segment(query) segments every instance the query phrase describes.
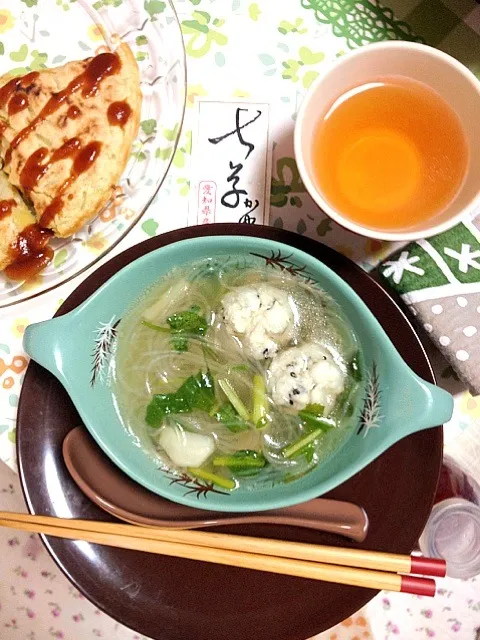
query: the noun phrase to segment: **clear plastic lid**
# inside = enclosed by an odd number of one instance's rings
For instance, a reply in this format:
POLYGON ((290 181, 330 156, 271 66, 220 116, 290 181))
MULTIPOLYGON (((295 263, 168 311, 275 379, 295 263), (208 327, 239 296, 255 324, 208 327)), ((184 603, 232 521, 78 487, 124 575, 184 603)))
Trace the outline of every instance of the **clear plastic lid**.
POLYGON ((480 507, 462 498, 454 498, 441 501, 435 505, 425 528, 419 541, 420 549, 424 555, 445 559, 447 563, 447 575, 451 577, 467 579, 480 574, 480 507))

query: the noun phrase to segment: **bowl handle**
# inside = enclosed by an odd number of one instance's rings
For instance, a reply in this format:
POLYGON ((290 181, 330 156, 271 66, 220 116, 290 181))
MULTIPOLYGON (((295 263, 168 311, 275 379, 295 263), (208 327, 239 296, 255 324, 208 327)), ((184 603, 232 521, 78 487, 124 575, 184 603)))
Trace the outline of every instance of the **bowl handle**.
POLYGON ((62 317, 28 325, 26 328, 23 339, 23 348, 30 358, 45 368, 59 378, 63 379, 63 362, 62 351, 60 347, 61 326, 63 323, 63 317, 62 317))
POLYGON ((412 377, 409 385, 408 394, 409 395, 408 402, 403 402, 399 397, 398 406, 396 409, 398 417, 398 429, 401 433, 400 438, 424 429, 442 425, 450 420, 453 413, 454 403, 453 396, 442 388, 425 381, 412 372, 412 377))

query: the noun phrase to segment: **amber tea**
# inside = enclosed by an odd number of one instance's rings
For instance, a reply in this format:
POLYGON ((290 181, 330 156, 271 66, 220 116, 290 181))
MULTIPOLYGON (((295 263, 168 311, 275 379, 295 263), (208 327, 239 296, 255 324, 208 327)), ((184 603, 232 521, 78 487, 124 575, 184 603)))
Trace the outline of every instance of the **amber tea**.
POLYGON ((318 123, 314 134, 312 148, 312 164, 315 181, 328 203, 343 216, 358 224, 381 230, 409 230, 421 222, 435 218, 448 206, 460 189, 468 168, 469 158, 468 142, 457 114, 438 93, 422 83, 400 76, 390 76, 355 87, 337 99, 318 123))

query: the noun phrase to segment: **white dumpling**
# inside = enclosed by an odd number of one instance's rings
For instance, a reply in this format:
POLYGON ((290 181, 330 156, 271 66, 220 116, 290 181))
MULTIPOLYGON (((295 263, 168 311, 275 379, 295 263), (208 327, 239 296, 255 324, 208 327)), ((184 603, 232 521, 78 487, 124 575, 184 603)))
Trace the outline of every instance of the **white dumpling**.
POLYGON ((227 331, 236 336, 240 339, 248 355, 257 360, 270 358, 291 339, 294 331, 294 304, 287 293, 282 290, 266 284, 239 287, 226 294, 222 300, 223 316, 227 331))
POLYGON ((188 432, 178 428, 167 426, 162 430, 158 439, 158 443, 164 450, 173 463, 180 467, 199 467, 203 465, 213 453, 215 448, 214 438, 208 435, 188 432))
POLYGON ((315 343, 308 343, 301 346, 288 349, 274 357, 268 372, 269 388, 274 404, 282 406, 288 406, 298 411, 304 408, 309 404, 320 404, 324 406, 326 415, 332 409, 339 394, 343 391, 345 384, 345 374, 327 349, 315 343))

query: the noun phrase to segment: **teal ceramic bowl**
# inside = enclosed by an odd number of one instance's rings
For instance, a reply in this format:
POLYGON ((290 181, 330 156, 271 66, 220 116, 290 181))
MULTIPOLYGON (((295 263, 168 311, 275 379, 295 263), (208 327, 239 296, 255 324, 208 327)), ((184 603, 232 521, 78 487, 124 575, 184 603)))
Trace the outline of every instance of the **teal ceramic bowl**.
POLYGON ((418 377, 404 362, 378 322, 356 292, 320 260, 294 247, 261 237, 262 227, 257 227, 258 237, 223 235, 197 237, 173 243, 151 252, 123 268, 73 311, 51 320, 28 326, 24 339, 25 351, 37 362, 54 374, 65 387, 90 433, 110 459, 136 482, 168 499, 194 507, 205 506, 211 510, 241 512, 280 508, 302 502, 323 494, 349 479, 400 439, 421 430, 443 424, 452 416, 453 400, 450 394, 418 377), (317 283, 339 303, 355 330, 363 352, 364 390, 355 414, 356 425, 348 439, 330 458, 303 477, 288 483, 280 482, 260 485, 255 489, 221 492, 198 480, 176 477, 160 469, 158 464, 134 443, 132 436, 124 427, 115 407, 108 372, 119 322, 146 289, 176 266, 210 257, 225 262, 240 254, 246 265, 261 265, 281 269, 288 267, 299 278, 307 277, 317 283))

